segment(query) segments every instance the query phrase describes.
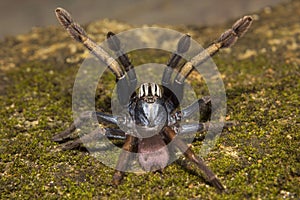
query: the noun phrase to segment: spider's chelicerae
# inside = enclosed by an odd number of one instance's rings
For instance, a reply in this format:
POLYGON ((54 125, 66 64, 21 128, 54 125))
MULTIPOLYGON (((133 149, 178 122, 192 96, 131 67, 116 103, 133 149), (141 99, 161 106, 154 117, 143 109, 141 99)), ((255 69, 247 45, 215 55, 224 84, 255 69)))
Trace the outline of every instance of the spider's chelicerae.
POLYGON ((113 184, 119 184, 123 177, 129 160, 128 152, 139 152, 139 164, 147 171, 162 170, 168 163, 170 154, 167 148, 163 148, 173 140, 175 145, 184 155, 189 160, 198 166, 206 176, 208 181, 219 190, 223 191, 224 187, 212 171, 207 167, 202 158, 198 157, 181 139, 174 140, 177 134, 184 134, 192 131, 199 132, 208 130, 209 122, 200 122, 196 124, 182 125, 179 129, 174 127, 182 120, 190 116, 199 108, 201 115, 209 119, 211 112, 211 101, 210 97, 204 97, 187 107, 180 110, 178 110, 180 100, 183 95, 183 88, 185 80, 196 66, 201 64, 210 56, 212 56, 222 48, 226 48, 232 46, 236 41, 240 37, 248 30, 252 22, 251 16, 245 16, 235 22, 233 26, 222 34, 218 39, 205 49, 182 66, 172 82, 171 74, 173 69, 177 67, 182 58, 180 55, 188 50, 190 45, 190 36, 186 35, 181 38, 178 43, 177 49, 172 55, 165 69, 162 79, 161 84, 153 83, 144 83, 137 87, 136 73, 127 55, 122 51, 118 37, 111 32, 107 33, 109 48, 116 53, 118 59, 114 60, 106 51, 89 38, 83 28, 75 22, 67 11, 61 8, 56 8, 56 15, 59 21, 62 25, 74 39, 81 43, 95 55, 100 60, 105 63, 116 77, 118 99, 120 104, 128 110, 129 116, 115 116, 99 112, 84 112, 69 128, 53 137, 53 141, 62 142, 62 148, 66 150, 75 148, 81 145, 82 141, 87 142, 92 140, 99 134, 104 135, 109 138, 116 138, 125 140, 122 153, 120 154, 113 180, 113 184), (73 131, 91 116, 96 116, 99 122, 100 121, 116 125, 120 123, 128 127, 137 126, 141 132, 151 135, 151 137, 139 137, 133 134, 129 134, 119 129, 105 128, 98 129, 78 139, 67 141, 73 131))

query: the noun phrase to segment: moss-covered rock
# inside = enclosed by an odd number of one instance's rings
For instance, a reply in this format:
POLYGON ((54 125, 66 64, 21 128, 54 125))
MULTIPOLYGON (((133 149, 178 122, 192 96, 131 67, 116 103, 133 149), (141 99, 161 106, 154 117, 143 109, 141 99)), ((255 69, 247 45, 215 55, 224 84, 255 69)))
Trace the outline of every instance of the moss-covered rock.
MULTIPOLYGON (((1 108, 0 137, 0 191, 1 199, 17 198, 21 199, 34 198, 45 199, 52 198, 81 199, 88 198, 141 199, 160 198, 243 199, 300 199, 300 131, 299 127, 300 59, 299 43, 300 39, 300 2, 295 0, 273 8, 267 8, 254 15, 255 20, 249 32, 231 49, 222 51, 214 59, 223 77, 227 93, 228 103, 227 119, 238 121, 238 126, 224 131, 217 145, 205 159, 227 188, 227 194, 220 194, 202 178, 201 173, 193 167, 181 167, 182 159, 167 167, 162 174, 149 173, 137 176, 129 173, 122 184, 117 187, 110 186, 114 170, 107 167, 84 151, 77 150, 67 151, 58 151, 58 145, 50 140, 53 135, 67 127, 72 122, 72 87, 78 67, 88 53, 81 45, 75 42, 59 27, 36 28, 27 34, 7 38, 1 42, 0 55, 0 104, 1 108)), ((107 31, 120 32, 134 27, 114 21, 104 20, 91 23, 85 27, 90 36, 99 42, 103 40, 107 31)), ((216 27, 167 27, 191 34, 194 39, 207 43, 214 39, 232 23, 216 27)), ((99 87, 99 110, 109 111, 109 87, 99 87)), ((147 62, 148 57, 142 58, 132 55, 135 63, 147 62)), ((202 142, 196 141, 192 147, 196 152, 200 147, 202 142)), ((112 76, 104 79, 104 84, 110 85, 113 80, 112 76)), ((191 83, 197 85, 196 79, 191 83)))

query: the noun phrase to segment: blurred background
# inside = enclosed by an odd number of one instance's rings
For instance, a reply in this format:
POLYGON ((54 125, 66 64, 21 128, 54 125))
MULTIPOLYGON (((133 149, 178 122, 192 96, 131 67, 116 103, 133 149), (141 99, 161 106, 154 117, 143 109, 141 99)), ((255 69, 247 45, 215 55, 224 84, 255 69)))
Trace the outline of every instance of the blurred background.
POLYGON ((227 20, 237 18, 244 14, 248 14, 261 9, 267 6, 271 6, 287 0, 228 0, 224 1, 220 0, 204 0, 200 1, 196 0, 124 0, 120 1, 106 0, 41 0, 0 0, 0 40, 9 35, 14 35, 27 32, 33 27, 38 26, 57 25, 58 23, 55 18, 54 11, 56 7, 62 7, 68 10, 81 25, 90 21, 97 20, 105 18, 114 19, 131 24, 139 25, 144 24, 183 24, 204 25, 221 23, 227 20))

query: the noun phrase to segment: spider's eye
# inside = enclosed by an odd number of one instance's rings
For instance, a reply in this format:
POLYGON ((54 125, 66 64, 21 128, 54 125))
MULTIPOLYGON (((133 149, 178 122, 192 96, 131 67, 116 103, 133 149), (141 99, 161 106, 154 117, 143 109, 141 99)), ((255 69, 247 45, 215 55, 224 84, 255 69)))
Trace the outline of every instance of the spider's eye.
POLYGON ((159 84, 153 83, 144 83, 140 86, 138 94, 139 99, 140 98, 146 98, 150 97, 152 98, 156 97, 161 98, 162 96, 161 90, 159 86, 157 85, 159 84))

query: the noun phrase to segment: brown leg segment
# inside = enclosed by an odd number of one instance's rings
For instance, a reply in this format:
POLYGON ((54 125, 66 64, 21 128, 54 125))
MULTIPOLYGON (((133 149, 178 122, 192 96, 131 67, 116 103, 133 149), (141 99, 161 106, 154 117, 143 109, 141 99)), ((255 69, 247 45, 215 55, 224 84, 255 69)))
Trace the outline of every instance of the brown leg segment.
POLYGON ((163 131, 168 139, 173 142, 174 141, 175 146, 181 151, 183 152, 185 157, 187 158, 199 167, 207 177, 208 181, 215 187, 220 191, 224 191, 225 189, 221 182, 220 181, 216 176, 209 168, 205 163, 202 158, 198 157, 183 141, 178 138, 174 138, 176 137, 176 132, 175 134, 174 130, 167 126, 166 126, 163 131))
POLYGON ((126 139, 124 144, 122 148, 123 149, 120 155, 119 154, 118 164, 117 162, 115 173, 113 177, 113 181, 112 181, 114 185, 119 185, 124 176, 125 171, 127 167, 128 163, 130 159, 131 153, 135 148, 137 144, 137 138, 130 135, 126 135, 126 139))

